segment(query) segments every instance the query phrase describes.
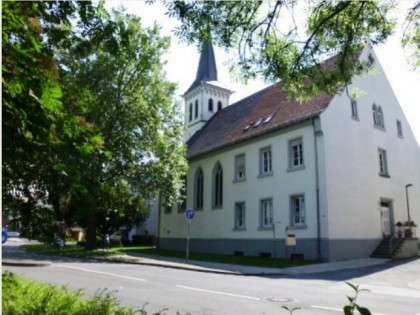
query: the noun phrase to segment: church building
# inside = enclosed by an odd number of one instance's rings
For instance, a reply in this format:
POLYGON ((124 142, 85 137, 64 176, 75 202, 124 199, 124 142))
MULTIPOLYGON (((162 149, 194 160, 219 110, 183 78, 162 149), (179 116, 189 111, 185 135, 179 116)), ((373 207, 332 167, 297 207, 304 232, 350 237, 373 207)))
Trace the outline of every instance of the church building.
MULTIPOLYGON (((330 261, 369 257, 384 240, 402 239, 397 247, 406 241, 417 244, 416 234, 406 235, 398 223, 414 222, 410 228, 415 233, 415 223, 420 223, 420 149, 373 49, 366 47, 359 57, 366 60, 369 54, 373 57, 378 74, 355 77, 349 89, 358 88, 366 93, 354 100, 345 93, 333 95, 322 94, 305 103, 292 102, 276 83, 233 104, 229 104, 230 90, 218 82, 215 55, 211 44, 206 44, 202 50, 195 80, 184 94, 188 171, 186 181, 187 198, 184 204, 171 207, 160 206, 159 245, 162 249, 185 250, 188 227, 188 220, 185 215, 186 209, 193 209, 195 213, 189 224, 190 251, 233 255, 266 256, 289 259, 291 254, 310 259, 330 261)), ((330 57, 325 63, 333 63, 335 59, 330 57)))

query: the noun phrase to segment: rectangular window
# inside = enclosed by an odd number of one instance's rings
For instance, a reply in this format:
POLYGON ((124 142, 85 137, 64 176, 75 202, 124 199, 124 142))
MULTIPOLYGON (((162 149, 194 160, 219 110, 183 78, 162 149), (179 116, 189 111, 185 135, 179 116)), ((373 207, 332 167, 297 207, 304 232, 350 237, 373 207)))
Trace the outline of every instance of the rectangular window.
POLYGON ((379 164, 379 174, 383 176, 389 176, 388 171, 387 160, 386 151, 382 149, 380 149, 378 150, 379 164))
POLYGON ((244 180, 245 178, 245 156, 246 155, 242 154, 235 157, 235 180, 244 180))
POLYGON ((244 229, 245 227, 245 203, 243 202, 239 202, 235 204, 235 228, 238 229, 244 229))
POLYGON ((261 200, 260 206, 261 216, 261 220, 260 224, 261 228, 272 228, 272 200, 270 199, 264 199, 266 200, 261 200))
POLYGON ((402 126, 401 121, 397 120, 397 130, 398 136, 402 138, 403 137, 402 126))
POLYGON ((272 173, 272 157, 271 148, 265 148, 260 150, 260 175, 268 175, 272 173))
POLYGON ((304 196, 302 195, 298 195, 296 196, 292 196, 291 199, 291 211, 292 217, 291 215, 292 220, 291 224, 294 226, 301 226, 305 224, 305 203, 304 196))
POLYGON ((294 168, 298 168, 304 166, 303 150, 302 139, 300 138, 296 139, 289 142, 289 167, 293 169, 294 168))
POLYGON ((352 118, 354 119, 358 119, 358 113, 357 102, 355 100, 351 100, 351 110, 352 118))

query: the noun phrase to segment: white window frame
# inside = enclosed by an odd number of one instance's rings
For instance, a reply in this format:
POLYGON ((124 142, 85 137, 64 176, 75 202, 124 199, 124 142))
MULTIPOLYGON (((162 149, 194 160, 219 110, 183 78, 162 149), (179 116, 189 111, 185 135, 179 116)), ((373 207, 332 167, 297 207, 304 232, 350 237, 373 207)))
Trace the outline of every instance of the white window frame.
POLYGON ((234 229, 239 230, 244 230, 246 227, 246 213, 245 202, 236 202, 235 205, 235 212, 234 225, 234 229))
POLYGON ((272 152, 271 147, 266 147, 261 149, 260 150, 260 176, 263 176, 272 175, 272 152))
POLYGON ((352 99, 351 100, 351 117, 356 120, 360 119, 359 118, 358 113, 358 105, 356 100, 352 99))
POLYGON ((272 198, 267 198, 265 199, 261 199, 260 202, 260 228, 263 229, 272 229, 273 221, 273 205, 272 198))
POLYGON ((379 174, 380 176, 389 177, 388 160, 386 150, 378 148, 379 168, 379 174))
POLYGON ((296 138, 291 140, 289 140, 289 169, 299 169, 304 167, 304 159, 303 144, 303 140, 301 136, 300 138, 296 138))
POLYGON ((296 227, 305 227, 306 225, 306 207, 305 198, 304 194, 299 194, 297 195, 293 195, 290 197, 291 217, 290 215, 291 221, 291 226, 296 227))
POLYGON ((246 161, 245 154, 240 154, 235 156, 235 169, 234 180, 237 181, 242 181, 246 179, 246 161))

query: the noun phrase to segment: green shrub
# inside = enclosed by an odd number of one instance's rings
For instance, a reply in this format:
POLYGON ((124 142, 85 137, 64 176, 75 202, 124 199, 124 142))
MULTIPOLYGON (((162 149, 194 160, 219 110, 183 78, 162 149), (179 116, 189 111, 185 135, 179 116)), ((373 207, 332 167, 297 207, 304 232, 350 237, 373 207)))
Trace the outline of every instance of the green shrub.
POLYGON ((132 315, 137 314, 144 315, 148 314, 143 310, 134 310, 128 307, 121 307, 116 299, 111 292, 104 290, 97 292, 93 299, 86 300, 82 299, 82 290, 74 291, 68 291, 66 287, 61 287, 39 283, 16 276, 11 273, 3 273, 2 278, 2 315, 23 315, 32 314, 55 315, 89 315, 93 314, 110 315, 132 315))
POLYGON ((132 245, 137 246, 152 246, 155 242, 155 236, 151 235, 141 235, 137 234, 132 236, 132 245))

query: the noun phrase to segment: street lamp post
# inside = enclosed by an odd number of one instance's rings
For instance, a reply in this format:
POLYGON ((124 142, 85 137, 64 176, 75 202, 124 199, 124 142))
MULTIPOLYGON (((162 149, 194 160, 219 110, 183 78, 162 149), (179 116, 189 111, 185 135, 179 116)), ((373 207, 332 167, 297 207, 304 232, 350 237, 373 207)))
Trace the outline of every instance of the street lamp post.
POLYGON ((408 187, 410 187, 414 185, 412 184, 407 184, 405 187, 406 191, 406 195, 407 209, 408 218, 408 222, 411 223, 411 218, 409 208, 409 204, 408 191, 408 187))

